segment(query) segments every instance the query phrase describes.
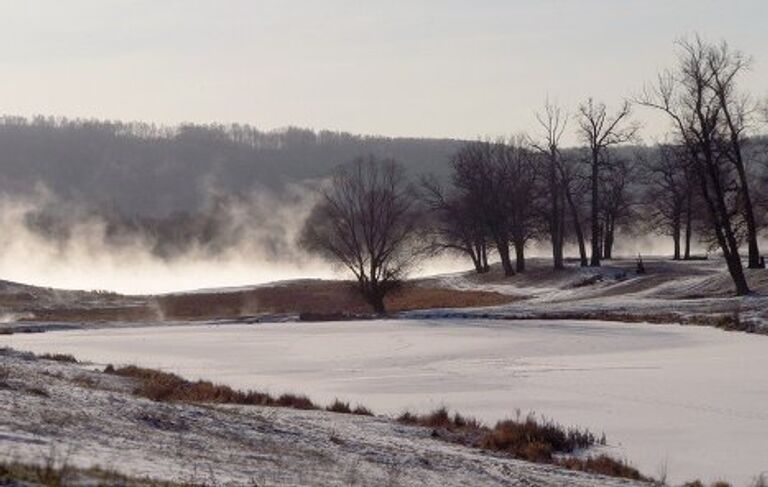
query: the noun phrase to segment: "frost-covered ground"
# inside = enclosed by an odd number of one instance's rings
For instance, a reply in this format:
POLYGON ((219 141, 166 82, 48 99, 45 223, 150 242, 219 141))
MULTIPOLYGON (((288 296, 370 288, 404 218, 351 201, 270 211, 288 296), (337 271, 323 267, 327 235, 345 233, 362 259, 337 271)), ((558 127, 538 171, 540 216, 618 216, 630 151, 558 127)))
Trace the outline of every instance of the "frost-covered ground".
POLYGON ((442 286, 462 290, 481 290, 513 295, 522 298, 514 302, 499 306, 467 309, 421 310, 402 313, 402 317, 454 317, 477 316, 503 318, 549 318, 566 317, 599 318, 614 316, 640 321, 644 318, 653 321, 683 321, 692 317, 710 317, 717 315, 738 316, 741 321, 755 331, 768 333, 768 270, 745 270, 754 294, 742 297, 734 297, 733 284, 720 259, 712 259, 703 261, 671 261, 667 259, 646 259, 644 274, 637 274, 635 260, 619 259, 604 262, 601 268, 581 268, 571 263, 563 271, 553 272, 549 261, 542 259, 531 259, 527 272, 511 277, 503 277, 497 268, 485 276, 465 272, 433 277, 442 286))
MULTIPOLYGON (((535 411, 569 425, 576 425, 607 433, 611 455, 624 456, 652 477, 665 472, 673 483, 696 478, 710 481, 722 478, 743 486, 768 468, 768 337, 699 327, 578 321, 439 320, 426 320, 171 327, 63 331, 2 337, 5 344, 26 351, 67 353, 99 363, 132 363, 175 371, 189 378, 209 378, 240 387, 305 393, 321 403, 337 398, 365 404, 380 413, 398 413, 405 409, 423 411, 442 404, 490 422, 514 415, 516 410, 535 411)), ((344 417, 338 427, 363 419, 344 417)), ((326 426, 333 428, 334 417, 326 426)))
POLYGON ((531 486, 554 487, 565 485, 583 487, 640 485, 634 482, 585 474, 504 458, 432 439, 428 429, 400 425, 388 419, 323 412, 247 406, 202 406, 158 403, 138 398, 128 393, 134 385, 127 379, 92 371, 77 365, 43 360, 8 350, 0 350, 0 461, 43 462, 51 460, 60 465, 87 467, 97 465, 137 477, 147 477, 212 486, 224 485, 275 486, 531 486))

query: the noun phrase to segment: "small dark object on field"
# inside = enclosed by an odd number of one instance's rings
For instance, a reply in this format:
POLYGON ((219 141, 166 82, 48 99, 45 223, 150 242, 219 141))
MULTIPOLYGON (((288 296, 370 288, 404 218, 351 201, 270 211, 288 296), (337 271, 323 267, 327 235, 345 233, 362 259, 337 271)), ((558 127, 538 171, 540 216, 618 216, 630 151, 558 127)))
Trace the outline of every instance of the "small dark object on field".
POLYGON ((639 275, 647 273, 646 272, 642 258, 640 254, 638 254, 637 265, 636 273, 639 275))

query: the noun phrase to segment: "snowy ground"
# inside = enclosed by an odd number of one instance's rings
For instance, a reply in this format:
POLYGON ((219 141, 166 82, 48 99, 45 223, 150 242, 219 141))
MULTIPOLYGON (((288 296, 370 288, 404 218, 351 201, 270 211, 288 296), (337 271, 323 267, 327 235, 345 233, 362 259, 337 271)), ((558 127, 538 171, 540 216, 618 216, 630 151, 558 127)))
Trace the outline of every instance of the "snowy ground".
MULTIPOLYGON (((656 477, 665 471, 671 481, 725 479, 743 486, 768 467, 768 337, 700 327, 596 322, 457 320, 429 320, 169 327, 65 331, 1 337, 4 344, 26 351, 67 353, 99 363, 132 363, 176 371, 189 378, 205 377, 240 387, 305 393, 322 404, 336 397, 365 404, 380 413, 396 413, 407 409, 423 411, 442 404, 490 422, 516 414, 515 410, 534 411, 568 424, 606 432, 613 456, 625 456, 645 473, 656 477)), ((361 419, 344 417, 336 427, 336 417, 329 419, 325 427, 345 429, 361 419)), ((456 475, 464 471, 459 461, 456 475)), ((472 485, 483 485, 473 477, 472 485)))
POLYGON ((3 373, 0 390, 0 459, 33 462, 55 461, 56 465, 106 467, 132 476, 171 480, 211 486, 229 485, 270 486, 523 486, 630 487, 639 483, 595 476, 504 458, 433 439, 428 429, 400 425, 388 419, 323 412, 260 407, 166 404, 140 399, 127 392, 134 386, 127 379, 88 370, 76 365, 43 360, 6 350, 0 350, 0 365, 3 373))

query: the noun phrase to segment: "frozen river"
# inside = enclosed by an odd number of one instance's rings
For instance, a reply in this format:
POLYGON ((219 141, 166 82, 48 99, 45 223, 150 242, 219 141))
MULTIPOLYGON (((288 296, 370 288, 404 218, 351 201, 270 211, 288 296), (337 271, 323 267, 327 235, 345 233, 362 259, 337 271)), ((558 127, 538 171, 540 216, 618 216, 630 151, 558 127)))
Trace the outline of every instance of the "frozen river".
POLYGON ((670 481, 678 483, 695 478, 710 481, 723 478, 741 486, 768 469, 768 337, 725 332, 711 328, 595 322, 454 320, 391 321, 166 327, 54 332, 2 337, 0 342, 22 350, 68 353, 101 364, 135 364, 166 369, 190 378, 206 378, 243 388, 304 393, 322 404, 338 398, 370 406, 376 413, 398 413, 404 410, 424 411, 443 405, 489 422, 515 415, 516 410, 537 412, 567 425, 578 425, 606 434, 615 456, 624 456, 645 473, 655 477, 665 470, 670 481))

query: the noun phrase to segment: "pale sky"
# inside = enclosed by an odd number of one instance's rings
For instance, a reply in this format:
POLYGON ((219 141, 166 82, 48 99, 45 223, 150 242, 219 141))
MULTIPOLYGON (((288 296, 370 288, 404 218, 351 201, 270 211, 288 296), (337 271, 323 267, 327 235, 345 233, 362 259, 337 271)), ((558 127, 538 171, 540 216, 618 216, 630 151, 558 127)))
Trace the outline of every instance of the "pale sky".
MULTIPOLYGON (((761 98, 768 94, 768 1, 640 0, 465 0, 302 0, 11 0, 0 2, 0 113, 24 115, 41 114, 145 121, 166 124, 185 122, 248 123, 264 129, 295 126, 369 134, 469 138, 536 131, 534 113, 548 96, 572 110, 589 95, 613 105, 634 94, 663 67, 674 62, 673 41, 695 31, 712 40, 724 39, 755 58, 754 68, 743 81, 743 87, 761 98)), ((646 140, 661 132, 660 120, 636 109, 646 140)))

